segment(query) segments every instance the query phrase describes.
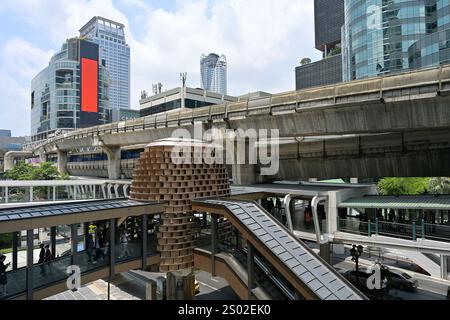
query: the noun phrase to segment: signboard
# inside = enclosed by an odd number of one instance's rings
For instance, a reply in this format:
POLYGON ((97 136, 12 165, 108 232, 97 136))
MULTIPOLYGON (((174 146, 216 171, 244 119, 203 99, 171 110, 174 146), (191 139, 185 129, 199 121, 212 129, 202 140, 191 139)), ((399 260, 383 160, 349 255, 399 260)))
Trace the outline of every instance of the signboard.
POLYGON ((99 66, 99 48, 97 44, 84 40, 80 40, 80 79, 81 84, 80 91, 80 127, 83 128, 97 125, 100 124, 98 110, 98 88, 99 80, 98 82, 99 66))

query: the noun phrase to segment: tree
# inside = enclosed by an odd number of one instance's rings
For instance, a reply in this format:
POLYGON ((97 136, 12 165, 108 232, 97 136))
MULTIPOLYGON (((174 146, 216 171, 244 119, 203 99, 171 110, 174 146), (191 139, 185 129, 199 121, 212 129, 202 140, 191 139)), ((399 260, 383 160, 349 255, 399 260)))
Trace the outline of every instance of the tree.
POLYGON ((303 65, 311 63, 311 59, 307 57, 305 58, 303 58, 300 62, 301 65, 303 65))
POLYGON ((68 175, 59 173, 57 169, 52 162, 44 162, 35 167, 22 161, 12 169, 7 171, 5 175, 7 179, 16 180, 64 180, 68 179, 68 175))
POLYGON ((429 180, 427 187, 428 191, 432 194, 450 194, 450 177, 436 177, 429 180))
POLYGON ((401 195, 416 195, 426 193, 428 184, 431 178, 384 178, 378 183, 378 187, 382 195, 400 196, 401 195))

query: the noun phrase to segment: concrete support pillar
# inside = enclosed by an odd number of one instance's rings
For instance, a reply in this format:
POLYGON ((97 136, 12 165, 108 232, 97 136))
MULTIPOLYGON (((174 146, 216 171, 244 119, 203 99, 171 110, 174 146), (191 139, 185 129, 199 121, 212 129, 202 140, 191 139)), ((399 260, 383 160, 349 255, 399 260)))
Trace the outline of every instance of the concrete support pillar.
POLYGON ((211 272, 212 276, 216 276, 215 263, 215 256, 217 252, 218 232, 218 218, 216 214, 211 214, 211 242, 212 246, 211 253, 211 272))
POLYGON ((40 153, 39 156, 41 163, 43 162, 47 162, 48 160, 47 154, 43 152, 44 153, 40 153))
POLYGON ((232 175, 233 183, 236 185, 251 185, 256 183, 257 181, 256 169, 256 165, 242 164, 241 165, 237 164, 233 164, 232 167, 232 175))
POLYGON ((257 176, 256 172, 257 166, 257 150, 253 144, 253 142, 251 142, 247 139, 237 138, 237 141, 234 141, 234 151, 232 169, 232 175, 233 183, 237 185, 251 185, 257 183, 257 176))
POLYGON ((33 278, 33 257, 34 257, 33 253, 34 247, 34 231, 35 230, 31 229, 27 231, 27 300, 33 300, 34 283, 33 278))
POLYGON ((327 243, 321 243, 320 246, 320 257, 328 263, 331 263, 331 255, 330 244, 329 242, 327 243))
POLYGON ((447 280, 448 274, 448 256, 442 255, 440 256, 441 260, 440 266, 441 272, 441 278, 447 280))
POLYGON ((53 189, 52 192, 52 197, 53 201, 56 201, 56 186, 53 186, 52 189, 53 189))
POLYGON ((12 270, 16 270, 18 267, 18 255, 19 237, 19 232, 13 232, 12 235, 12 270))
POLYGON ((247 243, 247 267, 248 281, 247 285, 248 289, 248 300, 252 300, 252 291, 255 286, 255 282, 254 275, 255 271, 254 264, 254 249, 253 245, 248 242, 247 243))
POLYGON ((62 173, 67 173, 67 152, 63 151, 62 151, 58 149, 57 152, 57 167, 59 172, 62 173))
POLYGON ((102 150, 107 154, 108 159, 107 163, 108 167, 108 178, 112 180, 115 180, 120 179, 121 175, 121 170, 120 166, 121 158, 121 152, 120 147, 112 147, 104 146, 105 145, 101 146, 102 150))
POLYGON ((147 215, 143 215, 142 218, 142 270, 144 270, 144 272, 147 268, 147 248, 148 240, 147 242, 148 234, 148 217, 147 215))
POLYGON ((51 251, 55 258, 56 256, 56 226, 52 226, 50 229, 50 241, 51 251))
POLYGON ((14 168, 14 157, 12 155, 10 156, 6 153, 4 157, 4 172, 8 171, 14 168))

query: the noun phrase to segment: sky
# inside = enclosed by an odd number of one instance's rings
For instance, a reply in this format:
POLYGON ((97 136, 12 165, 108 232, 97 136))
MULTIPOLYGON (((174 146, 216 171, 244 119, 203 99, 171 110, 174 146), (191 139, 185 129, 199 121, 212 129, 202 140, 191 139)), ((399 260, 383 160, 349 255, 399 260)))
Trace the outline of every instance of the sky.
POLYGON ((200 88, 200 54, 213 52, 226 55, 228 64, 228 95, 240 95, 259 90, 274 93, 295 90, 295 69, 302 57, 309 57, 314 61, 320 59, 320 52, 314 49, 314 17, 313 0, 95 0, 0 0, 0 87, 2 92, 0 102, 0 129, 11 129, 14 136, 30 135, 31 80, 48 64, 52 55, 60 50, 61 46, 66 39, 78 35, 78 30, 94 16, 102 16, 125 24, 126 40, 131 50, 131 108, 138 109, 141 90, 151 92, 153 83, 162 82, 164 91, 180 85, 180 72, 187 72, 187 86, 200 88))

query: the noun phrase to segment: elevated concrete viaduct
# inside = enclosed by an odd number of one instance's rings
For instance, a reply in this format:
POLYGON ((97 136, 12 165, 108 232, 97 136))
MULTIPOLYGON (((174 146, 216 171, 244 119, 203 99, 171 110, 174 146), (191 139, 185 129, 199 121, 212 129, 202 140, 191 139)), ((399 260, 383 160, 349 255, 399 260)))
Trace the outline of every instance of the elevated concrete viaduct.
MULTIPOLYGON (((97 146, 102 148, 108 156, 108 174, 110 178, 117 178, 120 171, 120 164, 117 155, 119 147, 149 143, 158 139, 170 137, 175 129, 184 128, 193 133, 194 123, 201 122, 204 130, 214 127, 222 130, 229 129, 278 129, 280 137, 300 137, 334 135, 392 133, 408 134, 414 132, 420 135, 420 131, 443 130, 450 130, 450 66, 443 66, 413 72, 354 81, 328 86, 278 94, 260 99, 192 109, 182 109, 178 112, 165 113, 132 120, 78 130, 54 138, 33 147, 34 153, 43 155, 57 152, 61 157, 65 157, 63 153, 80 147, 97 146)), ((362 176, 385 173, 411 174, 411 169, 400 169, 410 161, 422 161, 431 164, 437 161, 442 163, 448 158, 447 151, 439 149, 436 154, 409 160, 402 159, 402 152, 397 155, 391 152, 391 160, 383 159, 377 160, 375 164, 367 157, 365 161, 355 159, 350 161, 345 165, 333 160, 334 165, 325 159, 316 167, 306 170, 308 160, 303 160, 298 174, 305 175, 309 172, 325 172, 334 176, 346 176, 345 172, 366 173, 362 176), (392 162, 399 162, 391 170, 365 169, 365 167, 385 167, 392 162)), ((295 162, 285 160, 287 167, 295 162)), ((317 160, 308 167, 317 165, 317 160)), ((433 173, 441 170, 428 170, 433 173)), ((280 176, 285 175, 281 169, 280 176)), ((339 160, 343 163, 347 160, 339 160)))

